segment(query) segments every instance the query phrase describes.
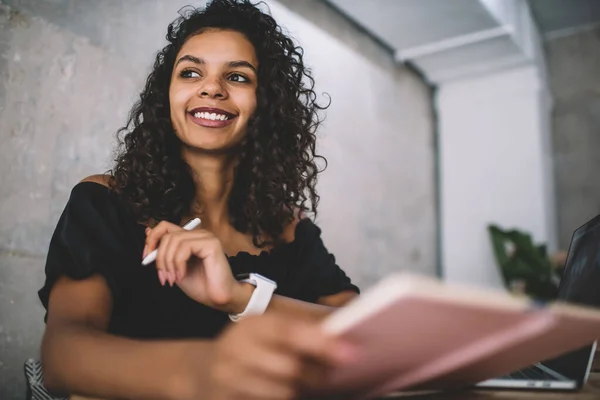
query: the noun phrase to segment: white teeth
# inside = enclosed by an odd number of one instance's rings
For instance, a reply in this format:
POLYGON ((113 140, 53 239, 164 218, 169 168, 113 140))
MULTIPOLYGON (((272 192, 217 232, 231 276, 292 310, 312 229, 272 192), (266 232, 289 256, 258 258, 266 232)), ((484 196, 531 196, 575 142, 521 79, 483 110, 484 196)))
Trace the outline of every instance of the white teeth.
POLYGON ((228 116, 214 113, 201 112, 197 112, 193 114, 195 118, 198 118, 212 120, 219 120, 223 121, 228 120, 228 116))

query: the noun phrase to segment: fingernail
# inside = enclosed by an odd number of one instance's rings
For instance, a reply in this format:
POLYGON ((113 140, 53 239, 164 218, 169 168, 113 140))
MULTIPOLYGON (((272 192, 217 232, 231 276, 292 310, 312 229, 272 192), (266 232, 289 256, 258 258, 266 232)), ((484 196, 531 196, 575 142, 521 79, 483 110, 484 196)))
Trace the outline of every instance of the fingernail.
POLYGON ((173 273, 169 271, 168 274, 168 278, 170 286, 173 287, 174 282, 175 278, 174 274, 173 273))
POLYGON ((162 270, 158 270, 158 274, 159 280, 162 286, 164 286, 166 281, 164 272, 162 270))
POLYGON ((180 271, 176 271, 175 274, 176 278, 176 282, 178 282, 182 279, 183 275, 184 274, 180 271))
POLYGON ((145 229, 145 234, 148 235, 148 233, 149 233, 151 229, 148 227, 145 229))
POLYGON ((143 250, 143 254, 142 258, 145 258, 146 257, 148 245, 145 245, 143 250))

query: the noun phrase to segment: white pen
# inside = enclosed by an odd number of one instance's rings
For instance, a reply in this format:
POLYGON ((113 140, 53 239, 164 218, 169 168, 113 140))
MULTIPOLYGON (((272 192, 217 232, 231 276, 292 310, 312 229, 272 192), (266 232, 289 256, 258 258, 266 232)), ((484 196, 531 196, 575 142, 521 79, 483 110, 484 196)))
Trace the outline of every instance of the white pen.
MULTIPOLYGON (((201 221, 199 218, 194 218, 183 226, 182 228, 189 231, 194 229, 200 225, 201 221)), ((155 261, 156 259, 157 253, 157 249, 155 249, 145 257, 142 261, 142 265, 147 265, 155 261)))

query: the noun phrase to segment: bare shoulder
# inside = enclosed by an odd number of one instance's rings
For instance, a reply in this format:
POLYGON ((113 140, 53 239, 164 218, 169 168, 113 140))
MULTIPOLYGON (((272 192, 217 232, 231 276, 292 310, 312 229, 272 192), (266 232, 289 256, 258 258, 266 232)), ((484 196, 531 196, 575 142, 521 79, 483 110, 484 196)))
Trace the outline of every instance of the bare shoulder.
POLYGON ((85 178, 80 181, 80 183, 85 182, 91 182, 100 184, 104 186, 109 187, 113 179, 113 177, 109 175, 105 174, 99 174, 95 175, 92 175, 85 178))

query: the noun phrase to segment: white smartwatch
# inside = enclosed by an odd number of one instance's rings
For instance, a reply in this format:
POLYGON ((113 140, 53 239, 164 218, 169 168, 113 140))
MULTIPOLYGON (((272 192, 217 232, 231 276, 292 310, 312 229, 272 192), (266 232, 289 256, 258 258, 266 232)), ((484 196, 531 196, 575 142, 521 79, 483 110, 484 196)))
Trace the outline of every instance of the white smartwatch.
POLYGON ((265 312, 269 304, 273 294, 277 287, 277 283, 257 273, 246 274, 238 275, 237 278, 240 282, 249 283, 256 287, 253 292, 249 301, 244 311, 238 314, 229 314, 229 318, 236 323, 245 317, 252 315, 259 315, 265 312))

